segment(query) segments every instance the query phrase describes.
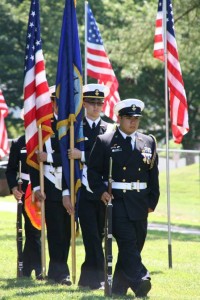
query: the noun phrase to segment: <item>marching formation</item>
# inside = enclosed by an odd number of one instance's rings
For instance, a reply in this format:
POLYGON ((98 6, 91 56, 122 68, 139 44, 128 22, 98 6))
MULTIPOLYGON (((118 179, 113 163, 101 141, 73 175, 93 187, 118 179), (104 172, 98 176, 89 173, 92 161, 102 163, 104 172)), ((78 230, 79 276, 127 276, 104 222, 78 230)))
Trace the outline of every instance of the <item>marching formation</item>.
MULTIPOLYGON (((59 284, 70 286, 71 282, 69 268, 67 263, 70 246, 71 232, 70 216, 76 214, 80 224, 85 252, 85 259, 81 267, 81 272, 78 284, 79 288, 86 287, 93 290, 105 288, 105 294, 109 296, 113 294, 120 295, 125 295, 130 287, 137 297, 145 297, 151 288, 151 280, 149 272, 142 262, 141 253, 146 239, 148 213, 154 211, 159 199, 158 164, 158 157, 156 151, 156 142, 154 136, 142 134, 138 131, 139 123, 144 106, 142 101, 135 99, 127 99, 116 104, 114 110, 120 125, 109 124, 102 120, 100 115, 105 98, 108 92, 108 88, 99 84, 88 84, 83 87, 83 105, 85 109, 85 115, 83 119, 84 151, 74 148, 69 148, 66 154, 69 160, 78 160, 83 169, 80 195, 74 208, 71 202, 71 193, 63 174, 63 169, 56 126, 57 120, 57 105, 55 99, 55 86, 51 88, 51 98, 54 111, 52 122, 53 135, 45 141, 42 151, 36 152, 38 163, 43 161, 44 181, 44 193, 41 192, 39 170, 26 164, 26 149, 24 136, 13 142, 6 174, 10 188, 16 199, 24 201, 26 188, 30 180, 38 208, 41 201, 45 201, 45 217, 47 232, 47 238, 50 262, 48 269, 47 278, 59 284), (112 279, 112 235, 115 239, 118 247, 118 256, 112 279), (19 189, 18 178, 22 179, 21 192, 19 189), (106 252, 104 256, 103 240, 105 240, 106 252), (106 212, 111 203, 111 209, 106 212)), ((23 263, 22 268, 23 276, 31 277, 31 271, 35 270, 36 280, 44 279, 42 275, 40 240, 40 231, 33 226, 23 207, 23 213, 25 220, 25 244, 23 252, 23 263)))
POLYGON ((124 296, 130 288, 137 297, 146 297, 151 288, 151 275, 143 262, 141 253, 147 237, 148 215, 155 210, 159 199, 159 180, 157 146, 155 137, 139 131, 139 125, 145 105, 143 101, 133 98, 120 101, 118 90, 118 83, 102 43, 101 36, 90 8, 86 2, 89 29, 87 44, 88 50, 87 71, 90 76, 98 80, 95 84, 82 84, 82 67, 76 15, 76 0, 65 1, 57 68, 56 85, 49 88, 46 76, 40 33, 39 0, 32 0, 28 23, 24 78, 24 120, 25 134, 12 142, 6 174, 10 191, 18 202, 17 221, 17 277, 31 277, 34 270, 36 280, 47 280, 54 283, 69 286, 76 283, 76 231, 80 224, 85 256, 82 263, 78 283, 79 289, 104 290, 104 295, 110 297, 114 295, 124 296), (113 265, 112 239, 116 239, 117 249, 116 266, 113 265), (47 233, 49 259, 48 269, 46 273, 45 229, 47 233), (68 265, 70 247, 72 256, 72 271, 68 265), (25 237, 22 233, 22 214, 24 218, 25 237), (113 119, 104 119, 102 113, 113 119), (25 241, 23 248, 23 237, 25 241))

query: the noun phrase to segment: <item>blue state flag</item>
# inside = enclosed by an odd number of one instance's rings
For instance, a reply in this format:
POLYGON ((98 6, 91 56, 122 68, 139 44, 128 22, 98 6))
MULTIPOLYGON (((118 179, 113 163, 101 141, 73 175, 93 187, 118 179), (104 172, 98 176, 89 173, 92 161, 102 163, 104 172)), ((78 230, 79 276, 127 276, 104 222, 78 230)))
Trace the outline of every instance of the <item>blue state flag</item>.
MULTIPOLYGON (((58 122, 57 126, 61 150, 63 171, 67 186, 70 187, 70 163, 67 155, 67 151, 70 147, 70 131, 69 128, 72 121, 74 124, 74 146, 80 150, 83 150, 83 134, 82 119, 83 115, 82 76, 82 68, 80 48, 78 33, 78 27, 76 15, 75 0, 66 0, 65 4, 61 34, 58 61, 56 84, 56 95, 58 106, 58 122)), ((81 177, 82 175, 80 161, 75 159, 75 168, 74 172, 75 176, 75 191, 76 193, 81 185, 81 177)))

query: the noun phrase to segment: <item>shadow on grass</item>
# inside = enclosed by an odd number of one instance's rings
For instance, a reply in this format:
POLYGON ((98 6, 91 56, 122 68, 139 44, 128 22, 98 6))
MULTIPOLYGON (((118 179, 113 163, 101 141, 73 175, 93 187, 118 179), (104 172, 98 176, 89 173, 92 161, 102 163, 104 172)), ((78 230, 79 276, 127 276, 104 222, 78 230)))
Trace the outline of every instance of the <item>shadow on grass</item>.
MULTIPOLYGON (((105 299, 109 300, 108 299, 116 300, 120 299, 129 300, 135 299, 134 295, 130 295, 122 296, 112 295, 112 297, 108 297, 104 296, 104 294, 101 295, 103 296, 95 295, 85 295, 80 297, 79 299, 84 300, 92 300, 105 299)), ((145 297, 147 298, 142 298, 145 299, 149 299, 149 297, 145 297)))
MULTIPOLYGON (((6 235, 1 235, 1 241, 15 241, 16 239, 16 235, 10 234, 4 234, 6 235)), ((83 245, 82 236, 80 235, 81 236, 77 237, 76 241, 76 245, 78 246, 83 245)), ((23 242, 25 241, 25 237, 24 234, 25 234, 23 231, 23 242)))
MULTIPOLYGON (((74 294, 83 293, 76 286, 68 287, 46 281, 47 280, 41 281, 34 281, 36 280, 22 278, 18 279, 5 279, 0 278, 1 288, 2 291, 12 291, 13 289, 13 294, 10 296, 6 296, 5 299, 8 300, 8 299, 12 300, 13 296, 22 298, 26 298, 31 296, 35 296, 38 294, 45 294, 45 299, 47 299, 51 296, 55 294, 55 300, 56 298, 56 294, 59 298, 59 293, 67 293, 71 295, 68 297, 73 299, 73 294, 74 294), (16 292, 14 291, 17 290, 16 292)), ((79 296, 78 299, 80 299, 79 296)))
MULTIPOLYGON (((190 234, 186 234, 171 232, 172 239, 173 239, 177 241, 184 241, 199 242, 199 235, 190 234)), ((148 234, 147 239, 150 240, 155 240, 168 239, 168 232, 153 230, 149 231, 148 230, 148 234)))
POLYGON ((151 271, 150 273, 151 277, 153 275, 163 275, 165 273, 162 271, 151 271))
POLYGON ((17 278, 10 279, 0 278, 1 285, 1 289, 5 289, 6 290, 16 288, 22 288, 31 287, 36 285, 34 281, 30 279, 24 278, 17 279, 17 278))
MULTIPOLYGON (((171 232, 172 237, 177 240, 182 241, 190 241, 199 242, 199 235, 195 234, 185 234, 183 233, 171 232)), ((168 233, 167 231, 149 230, 148 233, 148 239, 155 239, 159 240, 162 239, 167 239, 168 237, 168 233)), ((16 236, 14 235, 2 235, 1 238, 1 240, 5 240, 6 241, 10 240, 11 241, 16 240, 16 236)), ((83 245, 82 236, 80 235, 76 240, 76 245, 78 246, 83 245)), ((114 238, 113 239, 114 241, 114 238)))
MULTIPOLYGON (((56 284, 52 284, 52 282, 44 281, 40 282, 30 279, 25 278, 15 279, 10 279, 0 278, 1 291, 10 291, 11 294, 6 296, 0 299, 12 300, 14 296, 15 297, 20 297, 20 299, 28 298, 32 296, 35 296, 43 294, 45 295, 45 299, 52 298, 52 296, 59 299, 59 294, 66 293, 66 299, 73 299, 90 300, 111 299, 115 300, 120 299, 128 300, 131 299, 135 299, 131 290, 126 296, 121 296, 113 295, 112 298, 104 296, 104 291, 97 291, 98 293, 102 293, 102 295, 94 295, 94 292, 88 289, 79 288, 75 285, 70 287, 63 286, 56 284), (46 287, 50 287, 47 290, 46 287)), ((142 299, 149 299, 149 297, 145 297, 147 298, 142 299)))
MULTIPOLYGON (((86 288, 80 288, 79 286, 79 290, 83 293, 81 294, 85 293, 85 295, 81 295, 78 299, 85 300, 92 300, 105 299, 110 300, 108 299, 117 300, 121 299, 128 300, 138 299, 139 298, 135 298, 134 295, 133 291, 129 288, 126 295, 120 296, 121 295, 112 294, 112 297, 105 296, 103 290, 102 290, 98 292, 103 294, 101 295, 90 295, 87 293, 92 293, 92 290, 90 290, 86 288)), ((144 299, 149 299, 148 295, 147 297, 141 298, 144 299)), ((161 272, 154 272, 155 275, 157 273, 163 273, 161 272)), ((150 274, 153 274, 153 271, 152 273, 150 274)))
POLYGON ((103 296, 95 295, 88 295, 80 296, 80 298, 78 299, 85 300, 95 300, 102 299, 106 299, 108 298, 104 296, 104 294, 101 295, 103 296))
MULTIPOLYGON (((113 293, 112 297, 107 297, 103 295, 105 294, 102 294, 102 296, 93 295, 89 296, 91 295, 85 295, 80 297, 79 299, 84 300, 92 300, 105 299, 110 300, 108 299, 116 300, 120 299, 129 300, 138 299, 140 298, 136 298, 133 294, 127 294, 126 296, 122 296, 114 295, 113 293)), ((148 296, 146 297, 141 298, 144 300, 144 299, 146 300, 151 299, 148 296)))

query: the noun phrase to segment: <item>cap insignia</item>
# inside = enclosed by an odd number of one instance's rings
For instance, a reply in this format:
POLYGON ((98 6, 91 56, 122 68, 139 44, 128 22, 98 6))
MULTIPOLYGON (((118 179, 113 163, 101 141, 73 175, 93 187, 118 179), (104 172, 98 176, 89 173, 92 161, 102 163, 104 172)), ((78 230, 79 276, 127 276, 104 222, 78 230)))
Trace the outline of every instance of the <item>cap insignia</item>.
POLYGON ((131 107, 131 108, 134 112, 136 109, 136 105, 134 103, 131 107))
POLYGON ((99 90, 97 88, 95 91, 95 95, 98 96, 99 94, 99 90))

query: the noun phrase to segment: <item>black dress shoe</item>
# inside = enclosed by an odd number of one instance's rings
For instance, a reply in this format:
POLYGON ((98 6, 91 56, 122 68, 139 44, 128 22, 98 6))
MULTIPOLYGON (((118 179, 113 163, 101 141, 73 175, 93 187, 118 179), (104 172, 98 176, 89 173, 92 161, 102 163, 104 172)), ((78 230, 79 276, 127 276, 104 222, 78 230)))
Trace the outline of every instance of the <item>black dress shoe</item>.
POLYGON ((45 279, 42 274, 38 274, 37 276, 36 274, 36 280, 37 280, 41 281, 45 279))
POLYGON ((114 284, 113 283, 112 289, 112 293, 116 295, 117 296, 124 296, 126 295, 128 290, 128 287, 125 283, 125 285, 118 283, 118 285, 114 284))
POLYGON ((78 284, 79 288, 83 289, 98 290, 104 290, 104 285, 100 283, 98 284, 91 284, 93 285, 89 284, 79 284, 81 283, 78 284))
POLYGON ((148 293, 151 289, 151 284, 150 280, 142 280, 139 285, 135 293, 136 297, 140 298, 145 297, 146 297, 148 293))
POLYGON ((65 278, 63 279, 59 282, 61 285, 65 285, 70 286, 72 285, 72 283, 69 278, 65 278))
POLYGON ((126 293, 125 293, 121 291, 113 291, 112 289, 112 295, 116 297, 121 297, 126 296, 126 293))
POLYGON ((78 284, 78 287, 81 289, 89 289, 89 286, 86 286, 78 284))

